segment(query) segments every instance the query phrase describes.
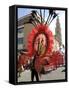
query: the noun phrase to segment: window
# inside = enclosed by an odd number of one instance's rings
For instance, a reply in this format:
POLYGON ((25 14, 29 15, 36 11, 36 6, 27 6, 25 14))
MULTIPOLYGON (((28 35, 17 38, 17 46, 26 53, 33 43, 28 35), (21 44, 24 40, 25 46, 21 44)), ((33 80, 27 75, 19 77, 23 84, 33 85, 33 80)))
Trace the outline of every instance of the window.
POLYGON ((23 33, 23 28, 19 28, 18 31, 18 33, 23 33))
POLYGON ((22 38, 18 38, 18 44, 23 44, 23 36, 22 38))

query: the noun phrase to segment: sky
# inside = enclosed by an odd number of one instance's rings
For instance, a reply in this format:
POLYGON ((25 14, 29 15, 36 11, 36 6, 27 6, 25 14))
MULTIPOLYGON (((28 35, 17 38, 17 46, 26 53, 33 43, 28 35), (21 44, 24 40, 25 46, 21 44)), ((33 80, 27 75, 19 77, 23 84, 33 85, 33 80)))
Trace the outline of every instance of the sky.
MULTIPOLYGON (((62 42, 65 46, 65 11, 59 10, 54 11, 58 14, 59 18, 60 25, 62 38, 62 42)), ((40 9, 33 9, 29 8, 31 9, 25 8, 18 8, 18 18, 20 18, 28 14, 33 10, 36 10, 40 15, 40 9)), ((58 18, 55 18, 52 22, 49 27, 50 29, 53 33, 54 34, 55 34, 56 20, 58 18)), ((47 9, 45 9, 45 21, 46 21, 49 14, 49 10, 47 9)), ((43 12, 44 10, 42 8, 42 15, 43 17, 43 12)))

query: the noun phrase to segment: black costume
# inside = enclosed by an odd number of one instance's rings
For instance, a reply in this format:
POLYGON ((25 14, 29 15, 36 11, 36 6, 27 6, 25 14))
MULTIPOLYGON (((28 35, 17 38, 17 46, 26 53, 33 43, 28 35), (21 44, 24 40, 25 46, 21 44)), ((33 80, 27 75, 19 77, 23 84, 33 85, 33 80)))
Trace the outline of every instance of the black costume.
POLYGON ((38 74, 35 68, 35 65, 36 55, 35 55, 32 61, 31 66, 31 80, 34 81, 34 75, 36 79, 36 81, 40 81, 39 80, 38 74))

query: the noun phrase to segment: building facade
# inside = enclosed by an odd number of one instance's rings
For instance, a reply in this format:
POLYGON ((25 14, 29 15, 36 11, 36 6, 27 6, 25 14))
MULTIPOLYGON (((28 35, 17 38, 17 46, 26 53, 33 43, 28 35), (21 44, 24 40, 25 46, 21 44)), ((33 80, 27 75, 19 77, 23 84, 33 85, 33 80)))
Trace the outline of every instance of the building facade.
POLYGON ((54 46, 53 51, 55 51, 59 50, 62 44, 62 39, 61 30, 59 18, 58 16, 56 20, 56 25, 54 38, 54 46))
POLYGON ((32 11, 31 13, 22 17, 18 19, 18 51, 22 50, 27 48, 27 41, 28 35, 37 24, 40 23, 40 17, 36 11, 32 11))

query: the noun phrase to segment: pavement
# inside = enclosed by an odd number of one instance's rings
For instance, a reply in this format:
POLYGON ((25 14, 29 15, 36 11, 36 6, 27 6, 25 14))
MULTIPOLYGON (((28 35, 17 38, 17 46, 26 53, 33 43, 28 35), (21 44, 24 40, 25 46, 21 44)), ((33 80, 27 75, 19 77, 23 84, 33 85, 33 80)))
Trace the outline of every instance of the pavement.
MULTIPOLYGON (((61 72, 66 68, 64 67, 60 67, 55 70, 45 74, 42 74, 40 78, 39 76, 39 80, 42 81, 43 81, 46 80, 44 81, 49 80, 59 80, 57 79, 61 80, 59 79, 65 79, 65 72, 61 72)), ((29 70, 24 70, 26 71, 22 72, 20 77, 18 77, 18 82, 24 82, 31 81, 31 71, 29 70)), ((34 76, 34 81, 36 81, 36 80, 34 76)))

